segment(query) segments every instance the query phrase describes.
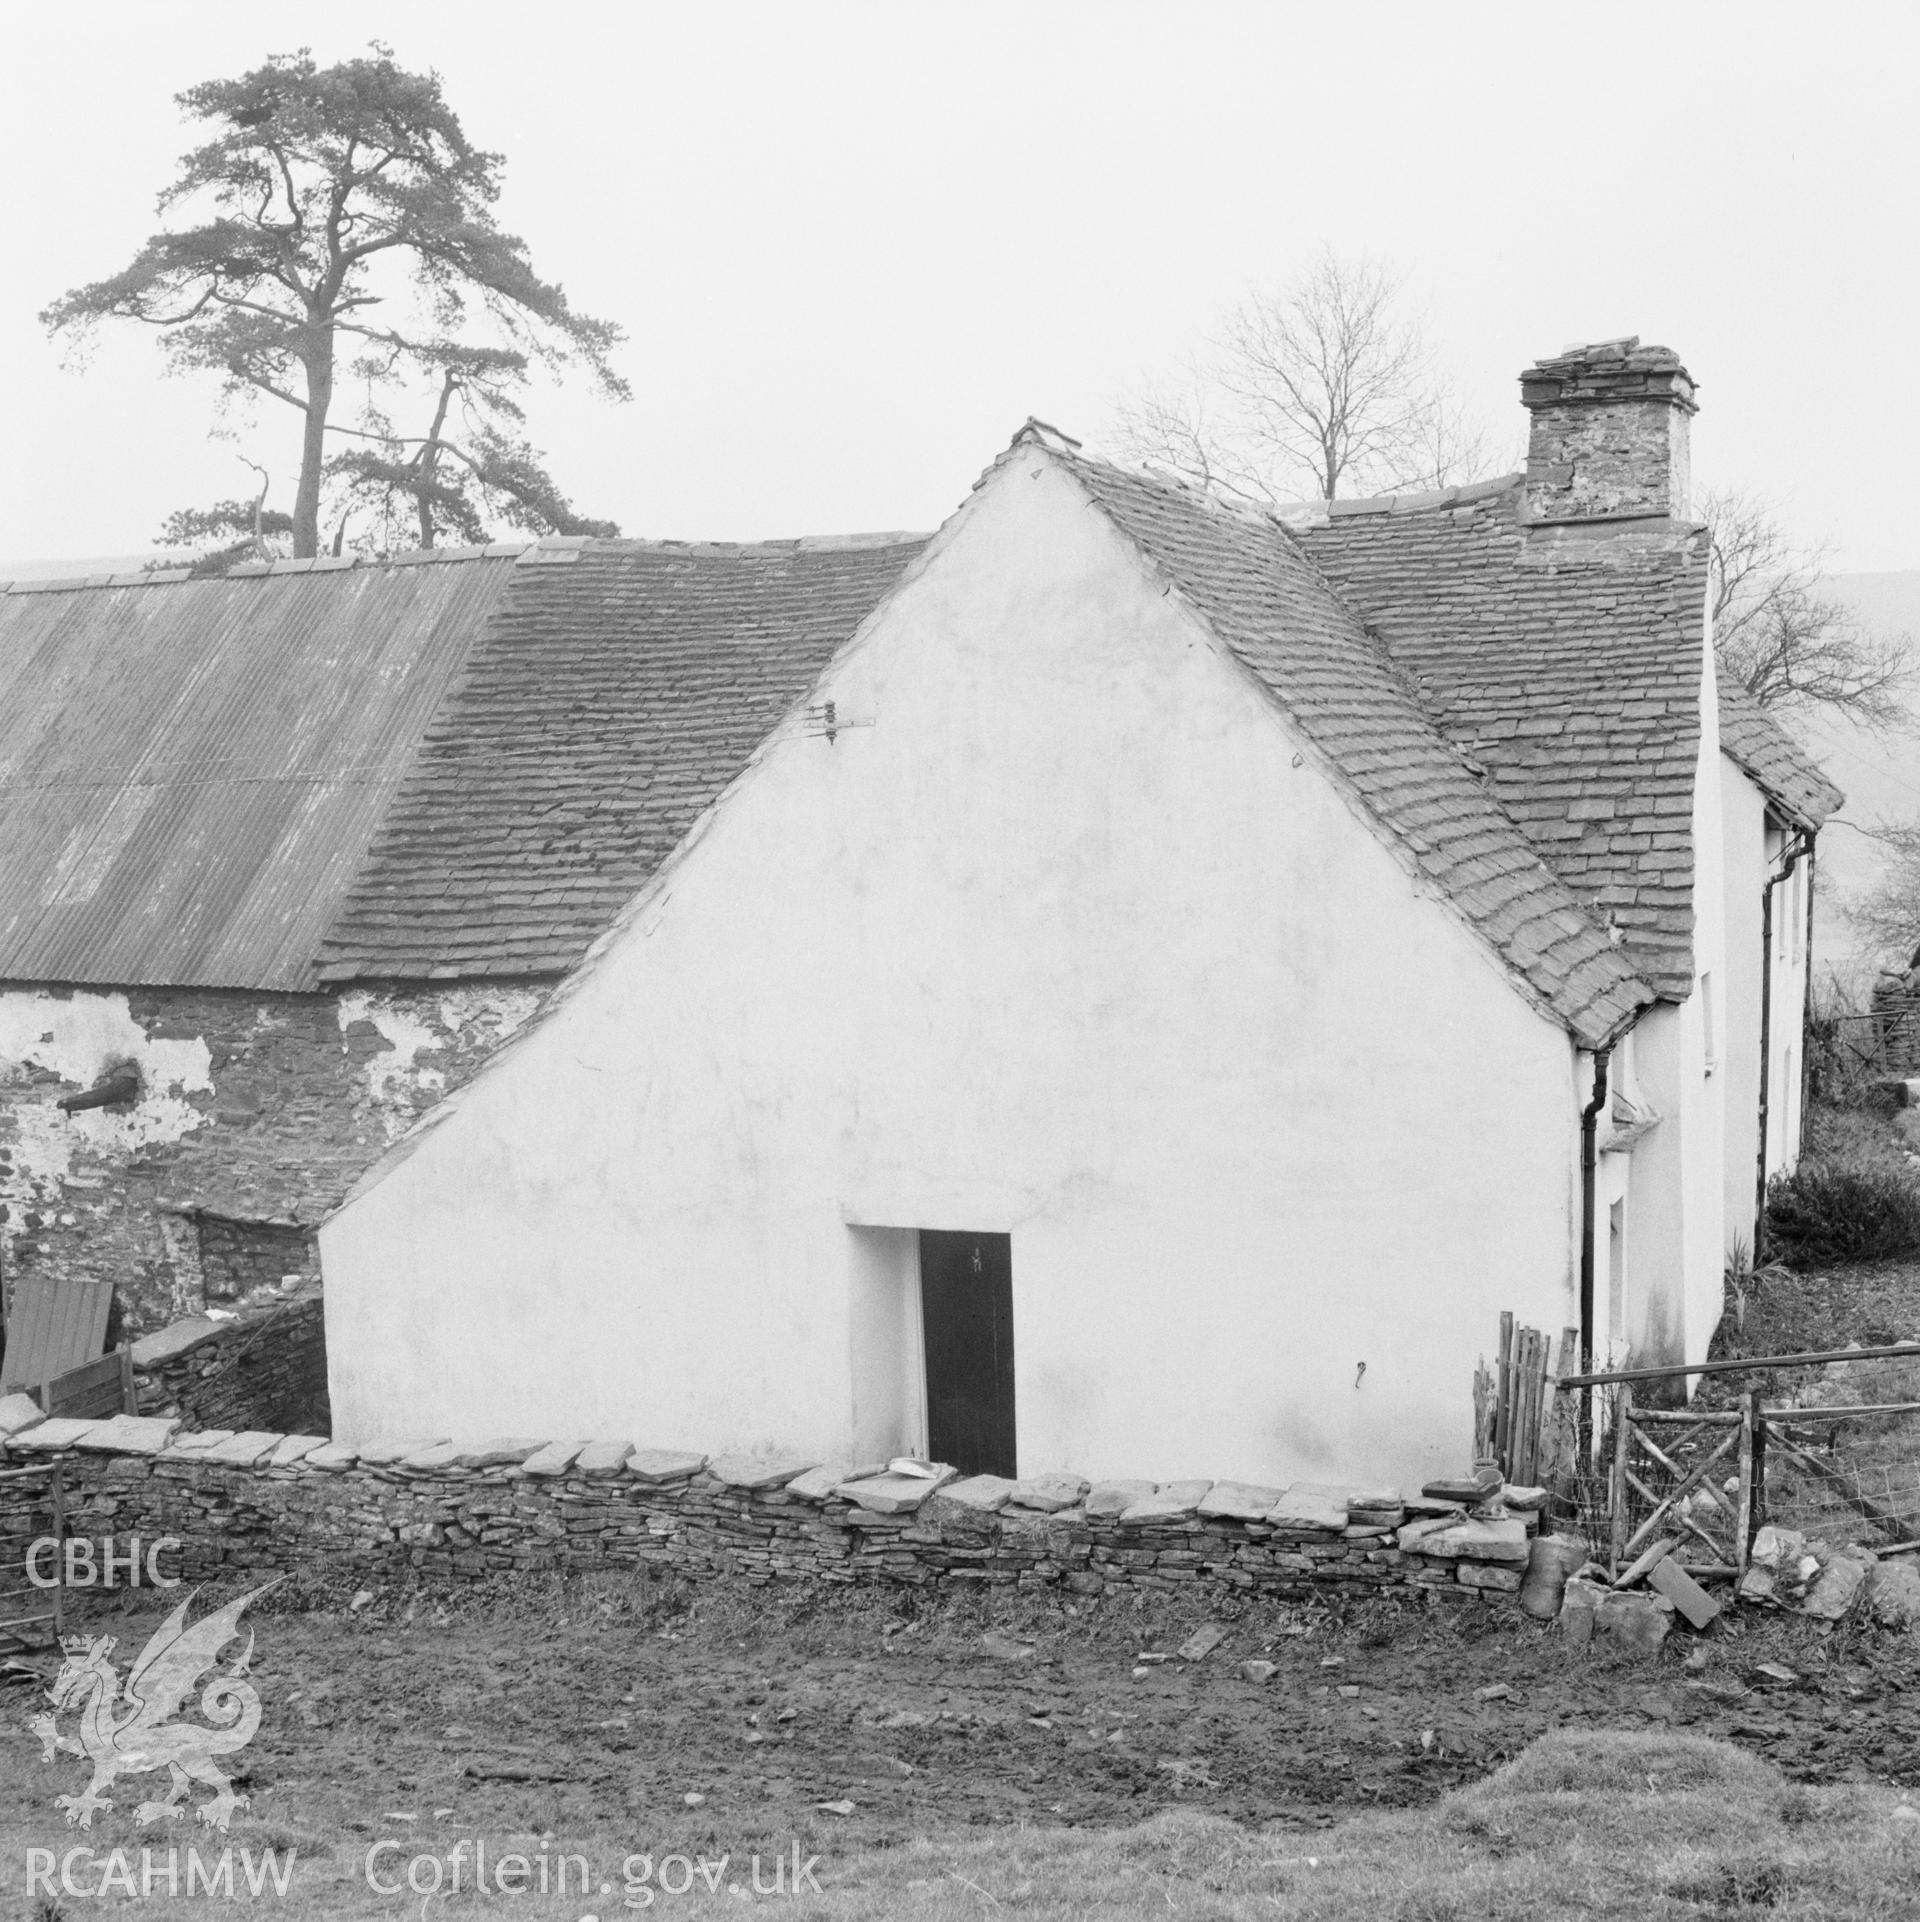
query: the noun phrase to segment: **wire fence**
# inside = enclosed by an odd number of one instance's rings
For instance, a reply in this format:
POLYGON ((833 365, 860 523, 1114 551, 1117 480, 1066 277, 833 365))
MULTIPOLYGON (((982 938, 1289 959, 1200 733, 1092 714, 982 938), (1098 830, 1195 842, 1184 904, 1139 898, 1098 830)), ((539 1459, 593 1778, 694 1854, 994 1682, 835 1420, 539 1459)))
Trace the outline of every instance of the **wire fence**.
POLYGON ((1884 1000, 1870 1012, 1829 1016, 1836 1065, 1854 1076, 1905 1078, 1920 1075, 1920 1005, 1905 995, 1884 1000))
POLYGON ((1564 1482, 1569 1522, 1617 1572, 1647 1548, 1670 1538, 1675 1559, 1702 1572, 1738 1573, 1745 1569, 1755 1531, 1767 1523, 1836 1548, 1851 1546, 1882 1554, 1920 1547, 1920 1362, 1887 1359, 1825 1364, 1817 1372, 1760 1358, 1750 1378, 1762 1384, 1730 1398, 1720 1377, 1714 1406, 1667 1409, 1638 1406, 1629 1384, 1594 1389, 1590 1434, 1564 1482))
POLYGON ((1770 1416, 1765 1472, 1765 1520, 1835 1545, 1855 1545, 1880 1551, 1899 1546, 1920 1546, 1920 1406, 1895 1410, 1861 1409, 1843 1414, 1770 1416))

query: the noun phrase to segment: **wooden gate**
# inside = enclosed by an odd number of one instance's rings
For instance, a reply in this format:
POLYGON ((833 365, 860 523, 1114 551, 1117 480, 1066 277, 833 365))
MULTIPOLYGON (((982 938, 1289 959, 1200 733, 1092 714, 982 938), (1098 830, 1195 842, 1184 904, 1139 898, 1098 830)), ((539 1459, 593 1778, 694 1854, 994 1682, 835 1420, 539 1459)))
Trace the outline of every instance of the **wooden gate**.
POLYGON ((1630 1384, 1620 1384, 1615 1406, 1608 1497, 1611 1572, 1616 1577, 1645 1551, 1670 1538, 1693 1549, 1686 1562, 1692 1574, 1737 1575, 1744 1572, 1756 1518, 1754 1502, 1765 1430, 1756 1395, 1748 1397, 1739 1411, 1693 1412, 1636 1408, 1630 1384))
POLYGON ((49 1464, 0 1471, 0 1650, 46 1646, 57 1641, 63 1629, 65 1496, 60 1468, 49 1464), (51 1568, 52 1584, 44 1587, 29 1574, 28 1558, 35 1542, 50 1538, 56 1545, 51 1568))

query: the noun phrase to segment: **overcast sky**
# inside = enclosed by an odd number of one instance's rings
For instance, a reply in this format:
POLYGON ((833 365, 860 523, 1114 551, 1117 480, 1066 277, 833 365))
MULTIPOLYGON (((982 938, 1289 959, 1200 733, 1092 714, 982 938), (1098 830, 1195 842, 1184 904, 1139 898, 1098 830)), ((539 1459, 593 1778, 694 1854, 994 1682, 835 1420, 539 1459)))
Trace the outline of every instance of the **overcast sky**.
MULTIPOLYGON (((163 375, 149 335, 107 334, 85 374, 67 370, 34 315, 68 287, 120 268, 155 224, 153 197, 194 138, 171 96, 308 42, 324 63, 385 37, 403 64, 436 68, 471 137, 509 157, 501 218, 581 308, 623 324, 633 402, 611 408, 578 386, 538 397, 532 432, 578 505, 638 535, 739 538, 937 525, 1029 413, 1098 444, 1118 396, 1142 375, 1171 368, 1248 288, 1296 273, 1323 243, 1390 262, 1416 296, 1468 397, 1509 445, 1521 444, 1516 373, 1567 343, 1634 332, 1677 348, 1701 385, 1696 475, 1764 490, 1848 570, 1920 568, 1911 450, 1920 443, 1920 385, 1912 377, 1920 118, 1911 9, 1857 5, 1376 6, 783 0, 783 4, 357 4, 276 11, 214 0, 132 4, 9 7, 0 124, 11 191, 0 291, 0 382, 9 455, 0 484, 0 560, 137 553, 169 509, 251 490, 232 451, 208 440, 209 388, 163 375)), ((290 506, 296 417, 273 407, 252 439, 290 506)))

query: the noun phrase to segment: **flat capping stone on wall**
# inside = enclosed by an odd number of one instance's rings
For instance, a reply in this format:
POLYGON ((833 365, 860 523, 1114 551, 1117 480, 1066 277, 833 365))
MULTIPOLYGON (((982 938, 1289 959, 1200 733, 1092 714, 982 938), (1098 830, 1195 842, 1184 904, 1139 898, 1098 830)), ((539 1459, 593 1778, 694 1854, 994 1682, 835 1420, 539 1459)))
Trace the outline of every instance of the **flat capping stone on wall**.
POLYGON ((1111 1587, 1293 1595, 1419 1591, 1455 1601, 1513 1599, 1520 1587, 1537 1518, 1494 1499, 1473 1509, 1375 1487, 1195 1480, 1090 1482, 1072 1474, 960 1478, 946 1466, 830 1463, 508 1437, 474 1445, 425 1434, 353 1445, 260 1431, 182 1431, 170 1417, 104 1423, 44 1421, 26 1396, 0 1400, 0 1455, 64 1465, 70 1532, 179 1538, 182 1578, 197 1581, 338 1568, 391 1579, 461 1580, 514 1571, 660 1567, 692 1577, 958 1587, 979 1583, 1097 1594, 1111 1587))

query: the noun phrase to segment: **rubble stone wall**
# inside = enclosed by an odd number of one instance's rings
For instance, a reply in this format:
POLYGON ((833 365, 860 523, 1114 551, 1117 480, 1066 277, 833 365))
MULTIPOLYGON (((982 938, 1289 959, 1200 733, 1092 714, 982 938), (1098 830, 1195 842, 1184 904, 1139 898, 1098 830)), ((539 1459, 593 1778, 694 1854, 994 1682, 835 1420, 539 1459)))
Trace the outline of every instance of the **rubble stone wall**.
POLYGON ((317 1293, 242 1320, 180 1324, 133 1347, 140 1408, 146 1416, 175 1416, 186 1430, 329 1432, 330 1426, 323 1303, 317 1293))
POLYGON ((0 1263, 11 1276, 42 1273, 116 1282, 130 1335, 285 1274, 314 1272, 311 1230, 398 1135, 526 1021, 543 996, 536 986, 501 983, 390 993, 285 994, 230 990, 0 985, 0 1263), (56 1105, 128 1063, 139 1071, 139 1095, 132 1102, 64 1114, 56 1105))
MULTIPOLYGON (((233 1581, 328 1568, 385 1580, 459 1581, 506 1571, 664 1568, 686 1576, 926 1586, 1002 1585, 1095 1594, 1109 1588, 1178 1589, 1301 1597, 1417 1590, 1451 1603, 1515 1601, 1530 1547, 1530 1518, 1475 1522, 1457 1511, 1412 1520, 1368 1495, 1367 1521, 1348 1520, 1339 1491, 1248 1490, 1238 1483, 1088 1484, 1056 1475, 1034 1486, 971 1481, 913 1486, 896 1474, 843 1479, 844 1471, 597 1447, 512 1445, 460 1453, 450 1445, 373 1444, 363 1453, 310 1436, 182 1434, 155 1445, 171 1424, 120 1420, 114 1430, 141 1439, 131 1452, 106 1452, 114 1438, 96 1425, 47 1423, 37 1443, 30 1427, 7 1448, 8 1466, 31 1460, 62 1466, 70 1534, 102 1539, 178 1537, 160 1567, 189 1581, 233 1581), (1012 1493, 1059 1506, 1031 1508, 1012 1493)), ((0 1499, 27 1502, 30 1484, 11 1483, 0 1499)))

